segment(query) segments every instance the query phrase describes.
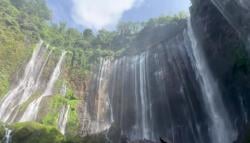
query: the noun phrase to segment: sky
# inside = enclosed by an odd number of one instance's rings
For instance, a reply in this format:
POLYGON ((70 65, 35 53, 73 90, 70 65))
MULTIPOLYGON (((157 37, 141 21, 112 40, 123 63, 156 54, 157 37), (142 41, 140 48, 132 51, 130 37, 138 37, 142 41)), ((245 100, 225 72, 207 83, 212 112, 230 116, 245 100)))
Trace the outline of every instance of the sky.
POLYGON ((47 3, 52 12, 52 16, 53 22, 57 23, 62 22, 66 22, 69 27, 78 28, 76 29, 82 30, 86 28, 90 28, 95 30, 99 30, 104 28, 107 29, 114 29, 119 22, 120 21, 144 21, 154 17, 157 17, 163 15, 172 15, 182 11, 188 12, 190 4, 190 0, 47 0, 47 3))

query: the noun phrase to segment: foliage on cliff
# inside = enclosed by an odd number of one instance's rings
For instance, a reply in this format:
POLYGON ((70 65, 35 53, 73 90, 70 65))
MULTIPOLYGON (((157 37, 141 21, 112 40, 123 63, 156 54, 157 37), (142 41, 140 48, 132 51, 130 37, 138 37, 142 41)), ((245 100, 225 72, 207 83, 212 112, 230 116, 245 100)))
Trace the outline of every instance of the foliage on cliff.
MULTIPOLYGON (((12 64, 8 67, 0 70, 1 72, 12 73, 17 70, 15 68, 22 62, 24 58, 27 58, 31 51, 29 47, 35 44, 39 39, 43 39, 53 47, 70 50, 72 54, 70 65, 70 71, 69 73, 73 80, 77 77, 86 75, 90 69, 90 65, 96 63, 100 57, 113 57, 120 54, 124 49, 133 47, 132 44, 142 29, 159 26, 162 25, 185 18, 184 12, 174 16, 164 16, 144 22, 123 22, 118 25, 116 31, 108 31, 104 29, 94 32, 90 29, 85 29, 83 32, 73 28, 69 28, 65 23, 55 24, 51 22, 51 13, 44 0, 3 0, 0 4, 1 9, 0 12, 1 16, 0 23, 0 41, 1 45, 0 58, 1 65, 7 65, 12 64)), ((1 74, 0 80, 3 85, 0 89, 1 94, 7 90, 9 84, 8 81, 10 79, 9 75, 1 74)))
MULTIPOLYGON (((87 79, 92 65, 97 64, 100 58, 112 58, 118 56, 126 50, 134 48, 134 44, 138 37, 142 35, 141 30, 150 29, 163 26, 170 23, 175 24, 177 21, 186 17, 183 13, 173 16, 164 16, 157 18, 151 19, 145 22, 124 22, 120 23, 115 31, 110 31, 103 29, 95 32, 90 29, 86 29, 82 31, 72 28, 70 28, 64 23, 55 24, 51 22, 51 13, 44 0, 2 0, 0 3, 0 98, 9 90, 11 81, 17 81, 21 76, 24 65, 26 64, 31 55, 36 43, 42 38, 46 44, 50 44, 50 48, 55 47, 57 51, 65 50, 70 51, 65 61, 65 67, 63 75, 68 85, 67 96, 63 96, 58 93, 50 99, 47 105, 51 110, 43 117, 39 121, 45 125, 57 127, 57 123, 60 109, 66 105, 70 105, 69 117, 68 121, 66 134, 73 136, 78 131, 79 125, 79 119, 77 110, 79 102, 82 102, 82 97, 76 96, 77 87, 82 86, 84 89, 84 83, 87 79), (18 74, 18 78, 14 76, 18 74)), ((32 132, 41 134, 47 136, 47 133, 53 132, 59 137, 58 140, 61 140, 61 136, 53 129, 34 123, 27 123, 23 124, 17 124, 13 126, 17 135, 13 137, 14 141, 20 139, 18 134, 20 134, 27 131, 27 135, 32 132)), ((32 98, 23 105, 21 109, 22 110, 34 99, 32 98)), ((28 142, 36 142, 37 138, 30 138, 28 142)), ((87 136, 84 141, 90 140, 91 141, 95 139, 87 136)), ((54 139, 49 136, 44 139, 54 139)), ((96 139, 102 140, 103 136, 102 136, 96 139)), ((57 137, 54 141, 57 142, 57 137)))

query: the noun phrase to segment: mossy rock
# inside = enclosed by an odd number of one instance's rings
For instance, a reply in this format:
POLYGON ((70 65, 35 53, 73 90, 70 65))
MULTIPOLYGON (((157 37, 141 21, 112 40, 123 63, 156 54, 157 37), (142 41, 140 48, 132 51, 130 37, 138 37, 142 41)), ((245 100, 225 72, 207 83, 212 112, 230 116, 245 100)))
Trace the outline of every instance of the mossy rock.
POLYGON ((63 143, 64 141, 64 137, 56 128, 51 126, 47 126, 34 122, 27 122, 23 123, 17 123, 11 126, 12 131, 13 129, 12 136, 12 143, 63 143))

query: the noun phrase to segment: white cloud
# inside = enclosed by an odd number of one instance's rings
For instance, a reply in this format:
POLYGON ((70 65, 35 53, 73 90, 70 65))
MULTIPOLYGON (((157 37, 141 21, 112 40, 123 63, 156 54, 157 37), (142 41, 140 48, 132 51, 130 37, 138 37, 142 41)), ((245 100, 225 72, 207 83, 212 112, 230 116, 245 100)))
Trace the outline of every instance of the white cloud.
POLYGON ((100 29, 105 27, 114 26, 116 25, 122 16, 124 12, 132 8, 141 4, 143 0, 72 0, 73 4, 72 15, 73 20, 78 24, 89 28, 100 29))

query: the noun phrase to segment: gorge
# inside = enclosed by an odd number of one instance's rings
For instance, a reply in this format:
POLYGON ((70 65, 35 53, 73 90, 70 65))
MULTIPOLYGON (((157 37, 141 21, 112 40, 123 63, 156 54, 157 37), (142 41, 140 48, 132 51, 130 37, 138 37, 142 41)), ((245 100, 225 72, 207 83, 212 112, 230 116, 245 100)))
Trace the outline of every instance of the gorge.
MULTIPOLYGON (((38 142, 45 143, 76 143, 80 142, 97 143, 101 142, 124 143, 158 143, 160 138, 167 140, 173 143, 249 143, 250 82, 249 36, 250 18, 250 3, 246 0, 192 0, 189 17, 172 18, 163 24, 147 25, 139 29, 134 35, 130 33, 126 35, 122 31, 109 43, 101 43, 108 47, 104 50, 93 50, 89 48, 71 48, 72 45, 79 45, 83 43, 68 43, 70 48, 56 46, 55 42, 61 40, 41 36, 34 41, 38 43, 15 69, 9 77, 10 84, 0 96, 0 119, 3 124, 4 133, 0 132, 3 142, 24 143, 38 142), (36 134, 42 134, 38 138, 36 134)), ((74 34, 71 30, 67 35, 74 34)), ((83 45, 88 46, 84 40, 83 45)), ((88 35, 88 39, 94 38, 88 35)))

